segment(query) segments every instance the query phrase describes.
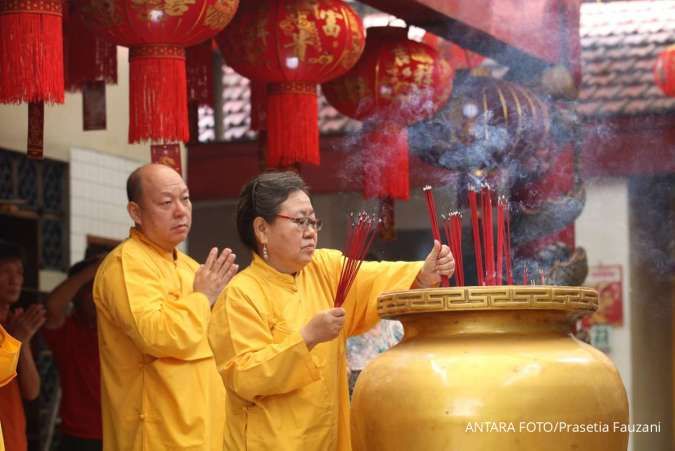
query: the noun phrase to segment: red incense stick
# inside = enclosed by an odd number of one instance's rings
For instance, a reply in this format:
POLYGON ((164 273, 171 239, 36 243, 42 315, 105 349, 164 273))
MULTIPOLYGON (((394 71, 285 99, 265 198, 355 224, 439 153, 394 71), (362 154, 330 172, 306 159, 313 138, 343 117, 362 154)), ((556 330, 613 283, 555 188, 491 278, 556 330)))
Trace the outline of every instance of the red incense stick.
POLYGON ((468 197, 471 214, 472 229, 473 233, 474 249, 476 261, 476 269, 478 285, 481 286, 485 285, 482 256, 481 247, 480 228, 478 216, 477 195, 476 191, 471 187, 468 188, 468 197))
POLYGON ((348 235, 343 258, 343 264, 336 292, 335 301, 335 307, 341 307, 345 300, 354 281, 362 263, 372 243, 377 231, 378 220, 374 217, 362 211, 357 215, 356 219, 351 221, 351 227, 348 231, 348 235))
MULTIPOLYGON (((437 214, 435 205, 431 186, 428 185, 423 188, 424 192, 432 230, 432 234, 434 239, 442 243, 440 236, 440 232, 437 220, 437 214)), ((449 285, 448 276, 441 276, 441 286, 446 287, 449 285)))

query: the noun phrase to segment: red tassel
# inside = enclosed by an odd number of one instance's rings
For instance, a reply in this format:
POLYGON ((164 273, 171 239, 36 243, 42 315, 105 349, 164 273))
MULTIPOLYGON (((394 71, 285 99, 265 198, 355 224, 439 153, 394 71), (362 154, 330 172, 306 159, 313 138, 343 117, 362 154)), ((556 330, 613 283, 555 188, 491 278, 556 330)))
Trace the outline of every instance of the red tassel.
POLYGON ((77 12, 71 11, 65 21, 64 34, 65 88, 68 92, 80 91, 87 82, 102 81, 111 84, 117 84, 117 48, 115 44, 104 39, 87 28, 77 12))
POLYGON ((62 19, 62 4, 60 0, 0 0, 0 103, 42 102, 63 103, 64 98, 62 19))
POLYGON ((213 53, 214 51, 212 38, 204 42, 186 49, 186 63, 188 94, 188 101, 196 103, 201 106, 206 106, 213 107, 213 53))
POLYGON ((364 194, 367 197, 389 198, 407 200, 409 197, 409 176, 408 145, 407 128, 389 125, 375 124, 368 124, 369 129, 363 136, 364 160, 363 168, 364 172, 364 194))
POLYGON ((250 79, 250 101, 251 107, 250 114, 251 124, 250 129, 253 130, 258 131, 266 129, 266 121, 267 83, 250 79))
POLYGON ((320 163, 319 148, 318 113, 318 102, 315 84, 302 82, 268 84, 267 101, 267 117, 268 137, 267 160, 268 167, 287 167, 299 162, 318 165, 320 163))
POLYGON ((189 137, 187 102, 187 88, 185 62, 185 53, 183 47, 167 46, 143 46, 130 49, 130 100, 129 143, 136 143, 149 140, 157 142, 187 141, 189 137))

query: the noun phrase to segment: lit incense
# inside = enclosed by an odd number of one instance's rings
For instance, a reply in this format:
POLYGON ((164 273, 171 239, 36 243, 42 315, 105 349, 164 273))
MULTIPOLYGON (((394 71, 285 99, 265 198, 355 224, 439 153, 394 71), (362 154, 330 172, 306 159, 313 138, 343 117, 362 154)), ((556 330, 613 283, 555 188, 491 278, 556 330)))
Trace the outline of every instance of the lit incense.
MULTIPOLYGON (((432 229, 432 233, 434 240, 438 241, 442 244, 439 227, 437 219, 437 214, 435 205, 431 186, 427 185, 423 189, 425 196, 427 207, 428 212, 432 229)), ((442 274, 441 279, 441 287, 448 287, 449 285, 448 277, 442 274)))
POLYGON ((471 214, 472 230, 476 263, 476 269, 478 285, 481 286, 485 285, 482 256, 481 247, 480 228, 478 216, 477 194, 475 190, 470 186, 468 190, 468 197, 471 214))
POLYGON ((347 240, 343 257, 343 261, 342 268, 336 292, 335 301, 335 307, 341 307, 345 300, 354 281, 362 263, 375 237, 379 220, 372 216, 362 211, 352 220, 348 231, 347 240))

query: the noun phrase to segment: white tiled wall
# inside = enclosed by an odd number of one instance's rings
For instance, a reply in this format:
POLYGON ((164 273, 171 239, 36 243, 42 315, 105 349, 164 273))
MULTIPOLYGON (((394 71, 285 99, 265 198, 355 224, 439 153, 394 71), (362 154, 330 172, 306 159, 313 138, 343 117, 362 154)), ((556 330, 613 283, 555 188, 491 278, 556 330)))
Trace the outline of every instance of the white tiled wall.
POLYGON ((86 238, 87 234, 106 238, 120 240, 128 236, 128 230, 132 224, 126 210, 126 180, 129 174, 143 163, 90 150, 72 148, 71 152, 70 167, 70 192, 71 222, 70 252, 71 264, 83 259, 86 246, 86 238))

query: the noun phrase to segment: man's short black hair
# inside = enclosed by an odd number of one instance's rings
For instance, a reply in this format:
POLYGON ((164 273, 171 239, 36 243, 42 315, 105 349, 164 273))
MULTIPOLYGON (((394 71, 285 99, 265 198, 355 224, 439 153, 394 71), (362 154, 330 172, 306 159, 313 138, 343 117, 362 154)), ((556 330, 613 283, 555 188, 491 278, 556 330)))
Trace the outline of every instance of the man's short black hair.
POLYGON ((146 166, 141 166, 133 171, 129 176, 126 183, 126 190, 129 203, 130 202, 134 202, 138 203, 142 196, 142 179, 141 175, 142 169, 146 166))
POLYGON ((24 253, 23 248, 19 245, 13 242, 3 241, 5 240, 0 240, 0 261, 14 260, 18 260, 23 262, 24 258, 24 253))

